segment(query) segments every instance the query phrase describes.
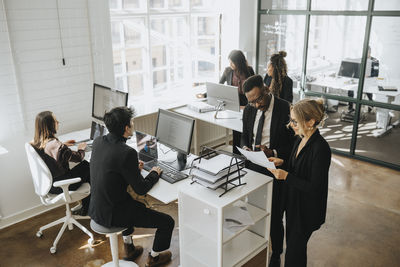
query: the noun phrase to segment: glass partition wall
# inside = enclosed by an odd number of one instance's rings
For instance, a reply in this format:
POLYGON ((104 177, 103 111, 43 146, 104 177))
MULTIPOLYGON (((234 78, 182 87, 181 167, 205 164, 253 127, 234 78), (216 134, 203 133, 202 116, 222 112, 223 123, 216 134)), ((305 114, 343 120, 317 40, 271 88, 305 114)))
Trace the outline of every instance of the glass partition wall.
POLYGON ((313 0, 258 0, 257 73, 265 75, 269 57, 281 50, 285 50, 287 54, 288 75, 293 79, 294 102, 306 97, 324 97, 328 118, 321 132, 336 153, 376 163, 396 169, 400 169, 400 130, 398 126, 400 118, 400 69, 397 65, 400 57, 400 5, 398 0, 343 0, 335 1, 313 0))

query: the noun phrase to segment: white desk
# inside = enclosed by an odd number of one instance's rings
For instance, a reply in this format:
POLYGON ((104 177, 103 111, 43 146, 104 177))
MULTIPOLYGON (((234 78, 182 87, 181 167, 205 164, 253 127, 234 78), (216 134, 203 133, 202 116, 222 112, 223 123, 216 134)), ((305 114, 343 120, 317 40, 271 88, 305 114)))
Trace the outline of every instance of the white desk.
MULTIPOLYGON (((226 144, 230 143, 229 142, 229 130, 234 130, 240 132, 242 132, 243 125, 241 117, 242 117, 242 113, 234 115, 229 119, 224 119, 220 118, 216 119, 214 117, 215 112, 210 112, 200 113, 192 110, 184 106, 185 107, 176 108, 172 110, 176 112, 193 118, 199 120, 223 127, 226 129, 226 144)), ((198 142, 197 137, 199 133, 199 130, 195 122, 195 127, 194 132, 195 130, 194 140, 195 154, 199 154, 198 147, 198 142)))
MULTIPOLYGON (((162 179, 159 180, 147 194, 166 204, 178 200, 178 187, 184 184, 190 184, 190 179, 188 178, 177 182, 173 184, 168 183, 162 179)), ((90 135, 90 129, 85 129, 78 131, 72 132, 59 136, 59 140, 63 142, 73 139, 76 140, 82 140, 87 139, 90 135)), ((172 157, 176 157, 176 153, 170 150, 166 158, 161 157, 161 160, 169 161, 172 157)), ((136 149, 136 141, 134 137, 126 142, 130 146, 136 149)), ((91 152, 85 152, 85 160, 90 162, 91 152)), ((191 162, 197 156, 191 155, 188 158, 188 162, 191 162)), ((158 156, 163 155, 159 144, 158 149, 158 156)), ((143 170, 142 173, 143 176, 147 175, 147 171, 143 170)), ((74 146, 70 149, 77 149, 74 146)), ((187 173, 188 173, 188 170, 183 171, 187 173)))
MULTIPOLYGON (((365 79, 364 84, 363 93, 371 93, 374 95, 375 101, 388 103, 392 103, 395 99, 395 98, 400 96, 400 80, 393 80, 390 82, 379 80, 375 77, 370 77, 365 79), (379 91, 378 85, 387 85, 396 86, 398 89, 398 91, 379 91)), ((322 91, 326 93, 330 91, 327 90, 333 89, 347 91, 353 91, 356 98, 358 86, 358 79, 354 79, 341 77, 320 76, 315 81, 306 83, 312 87, 319 87, 323 89, 322 91)), ((377 108, 376 121, 376 126, 381 130, 373 134, 375 137, 379 137, 385 134, 393 127, 390 123, 390 117, 389 110, 380 108, 377 108)))

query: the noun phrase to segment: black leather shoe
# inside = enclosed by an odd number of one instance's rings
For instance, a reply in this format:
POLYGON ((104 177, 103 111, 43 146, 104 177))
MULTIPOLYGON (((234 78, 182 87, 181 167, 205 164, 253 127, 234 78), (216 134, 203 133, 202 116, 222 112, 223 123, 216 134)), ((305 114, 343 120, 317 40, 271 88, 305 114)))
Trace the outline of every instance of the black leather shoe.
POLYGON ((269 267, 280 267, 281 261, 280 257, 272 257, 270 258, 269 267))
POLYGON ((133 261, 139 257, 143 252, 143 247, 141 246, 135 246, 132 244, 125 244, 124 242, 125 255, 124 260, 131 261, 133 261))
POLYGON ((72 211, 72 215, 87 216, 88 213, 88 209, 84 207, 80 207, 82 208, 72 211))

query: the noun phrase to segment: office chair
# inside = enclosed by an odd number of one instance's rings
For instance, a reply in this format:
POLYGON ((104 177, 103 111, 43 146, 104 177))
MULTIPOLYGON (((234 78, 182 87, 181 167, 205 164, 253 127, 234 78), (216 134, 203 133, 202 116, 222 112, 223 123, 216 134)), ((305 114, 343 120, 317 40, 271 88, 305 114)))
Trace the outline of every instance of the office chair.
POLYGON ((77 221, 77 219, 90 219, 90 216, 84 216, 72 215, 69 204, 82 199, 90 195, 90 186, 88 183, 84 183, 75 191, 68 191, 68 185, 81 181, 81 178, 75 178, 58 181, 53 183, 53 179, 51 173, 46 164, 37 152, 29 143, 25 143, 25 147, 36 195, 37 194, 40 198, 42 203, 47 206, 61 203, 65 203, 66 207, 66 216, 44 226, 43 225, 35 235, 40 238, 43 234, 43 230, 62 223, 63 224, 50 250, 52 254, 56 253, 56 246, 67 226, 69 230, 73 229, 74 224, 91 238, 87 241, 90 245, 94 244, 93 234, 77 221), (53 194, 49 193, 52 184, 56 187, 61 187, 64 192, 60 194, 53 194))

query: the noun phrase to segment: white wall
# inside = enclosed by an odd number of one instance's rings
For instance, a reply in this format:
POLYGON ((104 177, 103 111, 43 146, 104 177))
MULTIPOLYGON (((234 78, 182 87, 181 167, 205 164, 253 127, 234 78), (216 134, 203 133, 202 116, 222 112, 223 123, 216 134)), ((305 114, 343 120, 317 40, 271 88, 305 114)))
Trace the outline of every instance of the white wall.
POLYGON ((241 0, 240 3, 239 28, 239 49, 245 52, 249 65, 251 65, 255 72, 256 68, 255 64, 256 62, 256 43, 257 21, 257 0, 241 0))
POLYGON ((52 110, 61 123, 59 134, 87 127, 91 119, 92 82, 114 86, 108 6, 108 0, 95 1, 71 0, 59 0, 59 13, 62 38, 66 65, 62 65, 62 56, 59 27, 57 17, 56 0, 5 0, 1 2, 0 17, 0 110, 1 118, 0 145, 7 149, 8 153, 0 155, 0 213, 3 217, 0 223, 0 228, 43 210, 38 197, 34 193, 33 186, 24 150, 24 143, 31 140, 33 136, 34 120, 37 113, 44 110, 52 110))
POLYGON ((255 71, 256 44, 257 16, 257 0, 230 0, 228 5, 222 1, 218 2, 221 6, 217 7, 217 10, 223 14, 222 23, 222 48, 221 46, 222 67, 221 71, 224 71, 225 67, 229 66, 228 54, 235 49, 242 50, 246 56, 248 62, 253 68, 255 71))

